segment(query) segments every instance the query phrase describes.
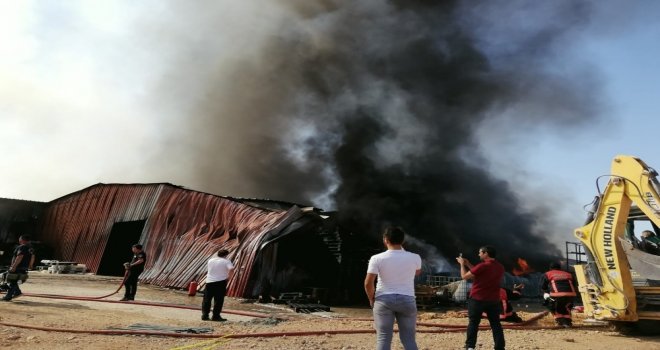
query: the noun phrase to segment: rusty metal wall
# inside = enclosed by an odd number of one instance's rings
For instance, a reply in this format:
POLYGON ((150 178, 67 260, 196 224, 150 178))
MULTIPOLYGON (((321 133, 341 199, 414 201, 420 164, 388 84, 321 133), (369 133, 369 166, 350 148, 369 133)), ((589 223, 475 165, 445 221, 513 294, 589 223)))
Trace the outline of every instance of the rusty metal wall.
POLYGON ((203 283, 206 270, 206 263, 221 247, 231 251, 229 257, 234 263, 237 269, 229 284, 228 296, 251 296, 251 280, 264 238, 273 236, 304 214, 295 206, 288 210, 258 208, 236 200, 181 188, 168 184, 98 184, 51 202, 45 212, 40 238, 54 248, 58 259, 85 263, 92 272, 97 270, 114 222, 146 220, 141 239, 148 257, 146 268, 139 280, 159 286, 185 288, 193 280, 203 283))
POLYGON ((257 208, 229 199, 199 192, 168 188, 163 192, 154 209, 152 217, 148 220, 144 235, 145 249, 152 257, 140 280, 160 286, 184 288, 193 280, 198 281, 202 286, 206 271, 206 262, 220 249, 227 249, 231 252, 228 258, 236 265, 237 271, 229 282, 228 296, 250 296, 249 286, 263 237, 274 230, 280 229, 289 222, 290 212, 279 210, 274 211, 257 208))
POLYGON ((113 225, 117 222, 143 220, 147 219, 152 211, 160 192, 167 184, 129 184, 125 185, 107 184, 98 184, 50 202, 44 213, 39 236, 40 240, 54 248, 55 259, 73 261, 86 264, 93 273, 97 270, 113 225))

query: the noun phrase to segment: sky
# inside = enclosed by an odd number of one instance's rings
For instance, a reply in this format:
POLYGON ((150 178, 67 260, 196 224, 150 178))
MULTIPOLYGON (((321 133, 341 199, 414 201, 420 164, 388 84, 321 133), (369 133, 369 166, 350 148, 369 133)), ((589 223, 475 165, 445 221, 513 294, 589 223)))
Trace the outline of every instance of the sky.
MULTIPOLYGON (((575 227, 581 226, 586 216, 586 205, 597 195, 596 180, 599 176, 608 174, 612 160, 617 155, 631 155, 639 158, 652 167, 660 167, 660 154, 657 150, 655 137, 651 136, 660 125, 658 114, 660 110, 660 74, 655 66, 660 56, 660 47, 654 44, 660 41, 660 26, 650 16, 658 6, 649 1, 637 2, 638 7, 625 8, 620 6, 624 2, 605 2, 598 10, 604 19, 585 30, 579 42, 568 55, 577 58, 594 68, 599 76, 602 102, 605 107, 593 124, 559 133, 546 134, 540 129, 530 133, 521 133, 520 139, 510 143, 494 141, 488 149, 493 150, 491 157, 498 160, 500 153, 507 155, 502 161, 501 169, 507 168, 508 155, 519 153, 524 171, 528 172, 521 183, 523 195, 544 193, 543 198, 552 192, 560 204, 551 209, 563 213, 557 217, 575 227), (620 11, 617 16, 611 13, 620 11)), ((515 178, 516 174, 502 170, 503 175, 515 178)), ((599 183, 602 191, 606 182, 601 179, 599 183)))
MULTIPOLYGON (((241 97, 264 82, 240 78, 238 67, 263 67, 271 57, 262 56, 260 49, 270 45, 288 21, 296 20, 313 6, 293 1, 303 9, 297 14, 281 2, 233 1, 204 1, 180 3, 164 1, 25 1, 0 3, 0 143, 4 166, 0 178, 0 197, 46 202, 97 183, 139 183, 166 182, 220 195, 280 198, 284 190, 260 193, 239 180, 250 164, 236 165, 247 156, 241 149, 259 152, 273 146, 269 139, 279 134, 302 143, 315 135, 314 127, 297 123, 293 133, 261 117, 278 103, 276 95, 247 120, 233 102, 240 98, 242 104, 259 104, 241 97), (223 106, 223 123, 210 122, 209 102, 212 98, 214 107, 223 106), (211 148, 202 139, 210 138, 216 139, 211 148)), ((590 3, 589 19, 575 19, 580 22, 550 54, 554 57, 533 61, 547 71, 569 77, 574 69, 586 74, 576 74, 571 84, 584 84, 597 102, 588 121, 564 127, 533 122, 507 122, 507 110, 479 124, 476 133, 484 167, 495 176, 507 181, 525 209, 545 211, 561 232, 552 239, 558 246, 570 237, 570 229, 582 224, 584 209, 596 193, 595 178, 608 172, 611 160, 617 153, 638 156, 651 166, 660 164, 654 130, 660 126, 660 73, 656 66, 660 59, 660 24, 654 17, 660 7, 656 2, 599 1, 590 3)), ((511 20, 522 25, 513 29, 499 23, 499 31, 476 33, 495 45, 482 47, 497 53, 506 49, 505 35, 525 34, 525 20, 511 20)), ((314 205, 332 209, 333 201, 324 196, 338 185, 329 182, 326 194, 317 190, 314 205)), ((286 151, 301 164, 309 158, 290 145, 286 151)), ((321 48, 324 44, 322 36, 311 38, 321 48)), ((510 2, 525 8, 528 1, 510 2)), ((403 135, 399 137, 410 142, 415 137, 403 135)), ((287 191, 296 183, 281 186, 287 191)), ((544 91, 540 96, 550 96, 553 92, 544 91)), ((269 174, 258 174, 266 182, 269 174)))

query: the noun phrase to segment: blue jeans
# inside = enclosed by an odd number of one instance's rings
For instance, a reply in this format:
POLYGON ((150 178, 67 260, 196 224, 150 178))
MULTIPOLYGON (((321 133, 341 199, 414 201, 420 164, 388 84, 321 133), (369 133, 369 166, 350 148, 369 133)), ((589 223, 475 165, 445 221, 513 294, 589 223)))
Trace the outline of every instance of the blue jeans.
POLYGON ((396 294, 377 295, 374 304, 373 311, 375 326, 377 333, 377 350, 390 350, 393 334, 393 329, 395 318, 397 322, 399 330, 399 337, 405 350, 417 350, 418 348, 415 339, 415 335, 417 312, 415 297, 411 296, 396 294))

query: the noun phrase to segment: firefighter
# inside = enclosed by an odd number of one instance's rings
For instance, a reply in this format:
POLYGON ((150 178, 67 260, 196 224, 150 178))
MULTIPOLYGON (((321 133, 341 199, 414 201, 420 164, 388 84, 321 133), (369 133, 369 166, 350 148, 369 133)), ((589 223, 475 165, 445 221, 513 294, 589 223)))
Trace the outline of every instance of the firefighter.
POLYGON ((5 296, 1 300, 9 301, 22 295, 22 292, 19 287, 18 282, 22 280, 23 284, 27 279, 27 272, 33 268, 35 258, 34 251, 30 243, 30 237, 27 235, 21 235, 19 238, 19 246, 15 249, 11 263, 6 275, 6 280, 9 284, 9 288, 5 296))
POLYGON ((550 270, 544 274, 541 287, 543 293, 544 305, 548 306, 554 317, 557 325, 567 328, 572 326, 571 310, 573 306, 573 302, 576 292, 573 282, 573 278, 571 274, 565 271, 561 270, 561 264, 557 262, 550 263, 550 270))
POLYGON ((130 301, 134 300, 136 294, 139 276, 144 270, 147 258, 146 254, 143 250, 143 246, 140 244, 134 244, 132 247, 133 257, 131 261, 123 264, 128 274, 125 280, 124 286, 125 290, 125 296, 119 301, 130 301))
MULTIPOLYGON (((524 287, 523 283, 516 285, 515 283, 512 289, 501 287, 499 293, 502 310, 499 316, 500 320, 504 322, 520 323, 524 321, 513 310, 510 300, 518 300, 522 295, 521 291, 524 287)), ((482 313, 482 318, 487 318, 486 313, 482 313)))
POLYGON ((502 312, 500 315, 500 320, 506 322, 519 323, 523 321, 517 314, 513 309, 510 300, 518 300, 522 294, 521 290, 524 288, 524 284, 514 284, 513 289, 504 288, 500 288, 500 299, 502 303, 502 312))

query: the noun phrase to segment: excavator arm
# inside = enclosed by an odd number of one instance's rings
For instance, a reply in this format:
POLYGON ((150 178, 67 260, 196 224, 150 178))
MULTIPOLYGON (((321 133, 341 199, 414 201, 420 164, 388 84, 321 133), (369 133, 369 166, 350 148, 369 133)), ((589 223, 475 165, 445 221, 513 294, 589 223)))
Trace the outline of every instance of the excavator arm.
MULTIPOLYGON (((633 282, 628 252, 636 250, 635 254, 642 256, 649 255, 636 249, 626 236, 626 227, 633 207, 656 226, 660 226, 660 196, 658 192, 659 185, 656 179, 656 172, 639 159, 628 156, 616 156, 612 163, 610 179, 603 193, 597 197, 586 225, 575 230, 575 235, 582 243, 586 249, 588 260, 586 265, 575 265, 576 275, 586 314, 598 320, 625 321, 636 321, 640 319, 660 319, 660 311, 643 311, 638 309, 638 300, 647 300, 649 296, 653 299, 655 294, 660 294, 660 287, 636 287, 633 282)), ((653 260, 655 257, 660 263, 660 257, 653 256, 645 259, 651 263, 644 266, 646 274, 660 274, 653 260)))

